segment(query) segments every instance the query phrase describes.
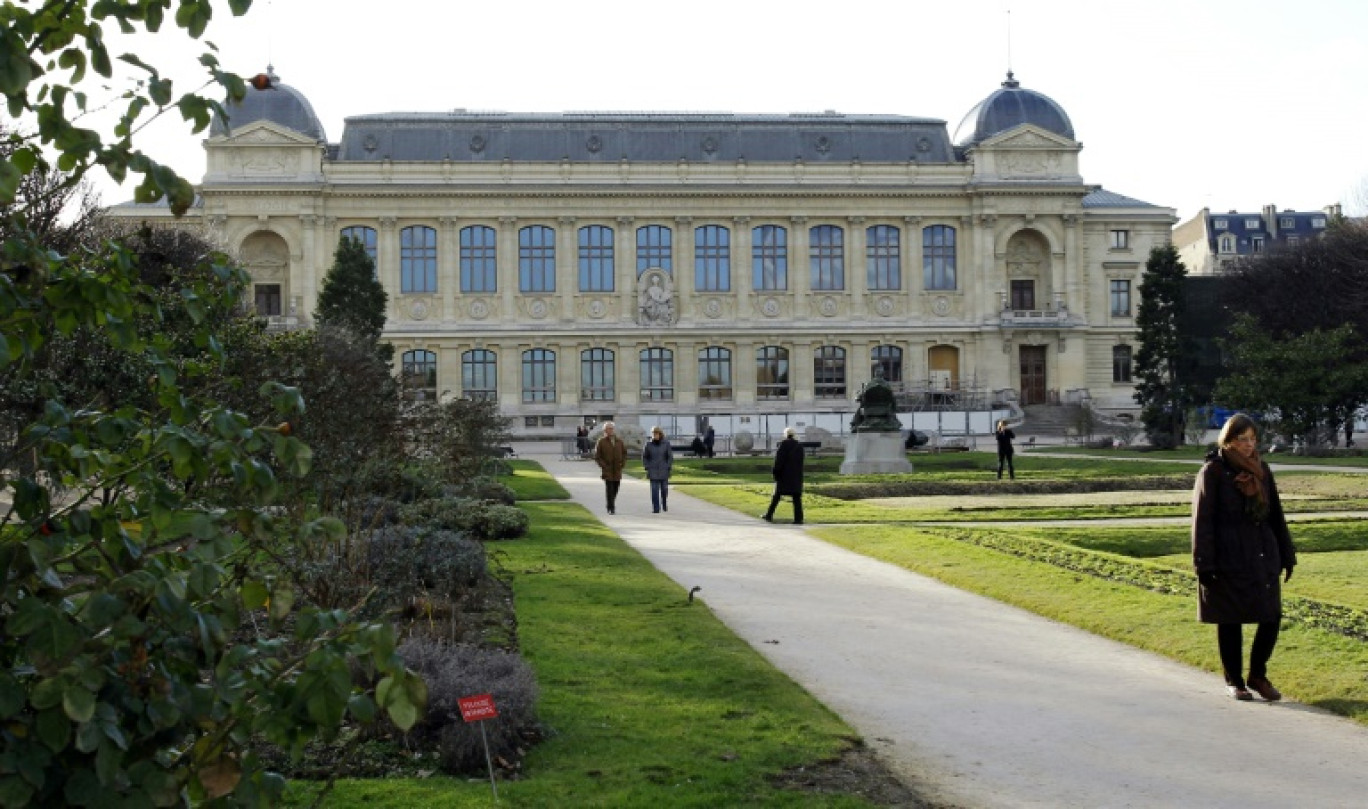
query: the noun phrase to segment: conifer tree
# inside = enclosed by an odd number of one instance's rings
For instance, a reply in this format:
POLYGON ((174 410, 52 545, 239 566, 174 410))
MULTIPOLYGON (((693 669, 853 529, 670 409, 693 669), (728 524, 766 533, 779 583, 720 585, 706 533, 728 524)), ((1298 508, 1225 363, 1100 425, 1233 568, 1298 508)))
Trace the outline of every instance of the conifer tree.
POLYGON ((1151 445, 1166 448, 1182 444, 1186 414, 1191 397, 1188 375, 1193 365, 1193 347, 1179 327, 1185 308, 1184 283, 1187 273, 1175 247, 1167 245, 1152 249, 1142 280, 1136 322, 1139 333, 1140 346, 1135 358, 1136 392, 1133 398, 1142 408, 1141 418, 1151 445))
POLYGON ((339 241, 334 263, 323 280, 315 316, 318 323, 333 326, 344 326, 373 341, 378 341, 386 320, 387 294, 376 277, 374 263, 359 240, 343 236, 339 241))

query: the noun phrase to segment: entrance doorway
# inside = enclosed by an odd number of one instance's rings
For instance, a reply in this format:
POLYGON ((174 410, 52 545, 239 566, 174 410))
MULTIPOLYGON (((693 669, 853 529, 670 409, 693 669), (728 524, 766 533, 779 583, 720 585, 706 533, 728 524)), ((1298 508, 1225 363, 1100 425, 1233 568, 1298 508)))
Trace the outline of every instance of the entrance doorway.
POLYGON ((1030 346, 1022 345, 1020 349, 1020 371, 1021 405, 1039 404, 1047 402, 1046 346, 1030 346))

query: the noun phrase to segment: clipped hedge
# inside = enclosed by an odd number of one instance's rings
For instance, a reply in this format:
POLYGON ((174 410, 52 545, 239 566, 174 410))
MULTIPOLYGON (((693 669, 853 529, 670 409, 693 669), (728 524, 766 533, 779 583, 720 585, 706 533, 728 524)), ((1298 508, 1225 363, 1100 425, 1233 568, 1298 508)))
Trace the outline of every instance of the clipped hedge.
POLYGON ((1073 480, 993 480, 989 482, 972 480, 946 481, 924 480, 904 480, 820 483, 809 486, 808 490, 814 494, 849 501, 865 499, 941 495, 964 495, 990 493, 997 495, 1014 494, 1066 494, 1120 491, 1187 490, 1193 486, 1193 475, 1169 475, 1110 477, 1073 480))

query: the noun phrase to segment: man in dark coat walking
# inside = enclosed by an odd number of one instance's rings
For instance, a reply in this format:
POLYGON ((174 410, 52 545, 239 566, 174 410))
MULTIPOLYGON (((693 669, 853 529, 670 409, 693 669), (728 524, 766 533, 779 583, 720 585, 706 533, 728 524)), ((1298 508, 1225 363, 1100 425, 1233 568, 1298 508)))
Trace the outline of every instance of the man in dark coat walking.
POLYGON ((626 445, 621 438, 616 435, 615 424, 610 421, 603 424, 603 434, 595 445, 594 459, 601 470, 601 476, 605 483, 606 509, 608 514, 615 514, 615 505, 627 457, 626 445))
POLYGON ((773 522, 773 515, 782 496, 791 496, 793 503, 795 525, 803 525, 802 491, 803 483, 804 449, 796 438, 796 430, 792 427, 786 427, 783 433, 784 438, 780 443, 776 452, 772 472, 775 483, 775 487, 771 502, 767 511, 763 516, 766 521, 773 522))

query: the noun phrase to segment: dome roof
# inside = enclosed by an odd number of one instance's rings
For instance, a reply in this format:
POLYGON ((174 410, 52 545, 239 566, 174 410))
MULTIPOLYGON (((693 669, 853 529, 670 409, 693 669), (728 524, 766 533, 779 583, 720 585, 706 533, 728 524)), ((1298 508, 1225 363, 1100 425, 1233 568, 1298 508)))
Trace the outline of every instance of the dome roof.
POLYGON ((255 121, 266 120, 288 128, 321 142, 327 142, 323 127, 306 97, 296 89, 281 83, 269 64, 266 73, 269 83, 265 89, 257 89, 249 85, 245 97, 239 102, 228 102, 224 106, 228 116, 227 122, 217 115, 211 125, 210 136, 224 136, 230 134, 233 128, 240 128, 255 121))
POLYGON ((1030 124, 1073 140, 1074 132, 1069 118, 1061 106, 1044 94, 1021 88, 1010 70, 1000 89, 996 90, 971 110, 964 118, 957 129, 954 138, 956 145, 962 148, 975 145, 995 135, 1023 124, 1030 124))

